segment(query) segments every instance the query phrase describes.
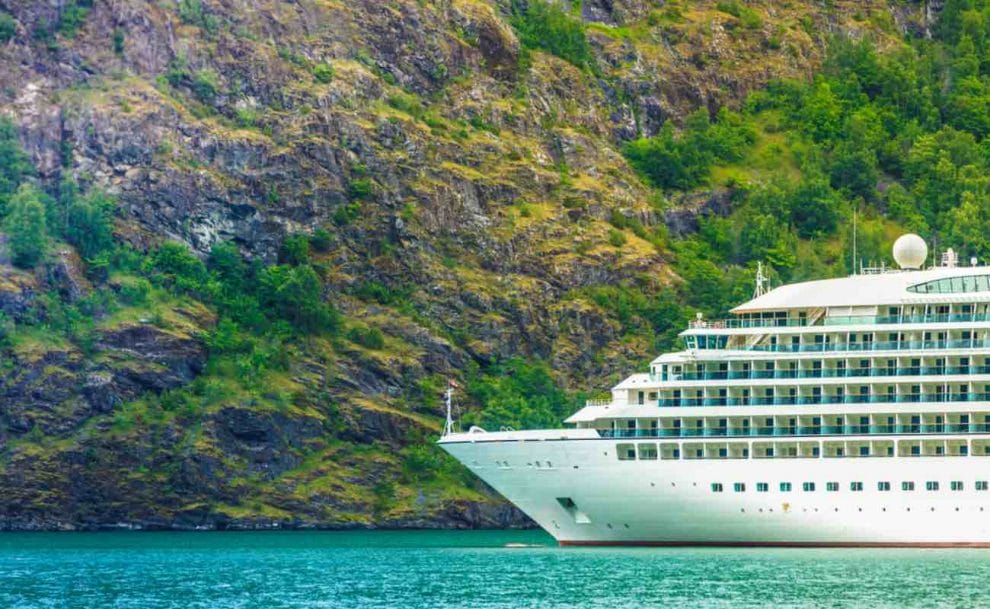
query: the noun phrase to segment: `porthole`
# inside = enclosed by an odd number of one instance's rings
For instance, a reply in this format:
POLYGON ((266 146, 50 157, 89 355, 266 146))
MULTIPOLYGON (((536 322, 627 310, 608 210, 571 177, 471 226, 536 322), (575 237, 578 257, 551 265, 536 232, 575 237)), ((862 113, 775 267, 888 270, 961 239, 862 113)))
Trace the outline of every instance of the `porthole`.
POLYGON ((611 523, 607 523, 607 528, 612 529, 613 527, 611 523))
POLYGON ((745 513, 745 508, 742 508, 741 507, 740 512, 745 513))
POLYGON ((834 507, 834 511, 837 512, 840 510, 836 507, 835 509, 834 507))

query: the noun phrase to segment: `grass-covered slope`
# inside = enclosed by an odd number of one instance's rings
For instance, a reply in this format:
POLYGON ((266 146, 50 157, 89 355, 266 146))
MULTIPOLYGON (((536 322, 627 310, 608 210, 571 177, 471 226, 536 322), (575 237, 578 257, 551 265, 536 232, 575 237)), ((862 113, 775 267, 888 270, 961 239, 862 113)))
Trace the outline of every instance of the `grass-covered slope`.
POLYGON ((852 211, 858 209, 863 257, 879 259, 898 230, 912 228, 985 256, 985 22, 983 6, 949 1, 935 23, 920 2, 550 2, 523 0, 245 2, 216 0, 25 3, 0 1, 0 113, 0 209, 4 231, 0 260, 0 525, 19 529, 140 524, 147 526, 470 526, 520 523, 522 519, 430 444, 440 429, 440 395, 449 377, 464 387, 457 398, 461 420, 494 427, 556 424, 590 392, 606 387, 666 347, 697 309, 716 316, 749 295, 754 262, 769 262, 780 280, 843 273, 852 211))

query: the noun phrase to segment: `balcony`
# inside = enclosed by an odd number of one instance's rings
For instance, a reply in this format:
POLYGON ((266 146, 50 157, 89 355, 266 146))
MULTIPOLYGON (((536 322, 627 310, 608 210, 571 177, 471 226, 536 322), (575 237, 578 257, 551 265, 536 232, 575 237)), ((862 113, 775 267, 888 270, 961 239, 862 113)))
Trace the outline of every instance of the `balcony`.
POLYGON ((953 339, 950 340, 875 341, 832 343, 797 344, 784 343, 764 345, 724 347, 719 350, 777 353, 804 353, 815 352, 819 353, 848 352, 903 351, 990 348, 990 340, 972 339, 953 339))
POLYGON ((974 434, 990 434, 990 423, 924 423, 926 424, 868 425, 838 425, 733 427, 729 426, 659 429, 607 429, 597 430, 602 438, 684 438, 715 437, 738 438, 824 437, 861 436, 917 435, 974 434))
POLYGON ((855 378, 911 376, 968 375, 983 375, 990 374, 990 366, 952 366, 930 367, 896 367, 879 366, 873 367, 839 368, 818 368, 810 370, 757 370, 705 373, 687 372, 671 376, 671 381, 692 380, 744 380, 810 378, 855 378))
POLYGON ((734 329, 757 328, 827 326, 865 325, 917 324, 990 322, 990 314, 962 313, 935 315, 861 316, 837 316, 820 318, 811 325, 806 318, 746 319, 694 320, 689 322, 689 329, 734 329))
POLYGON ((990 401, 990 393, 973 392, 969 393, 937 393, 850 395, 757 397, 682 398, 663 398, 657 401, 660 407, 719 406, 799 405, 818 404, 867 404, 890 403, 934 403, 990 401))

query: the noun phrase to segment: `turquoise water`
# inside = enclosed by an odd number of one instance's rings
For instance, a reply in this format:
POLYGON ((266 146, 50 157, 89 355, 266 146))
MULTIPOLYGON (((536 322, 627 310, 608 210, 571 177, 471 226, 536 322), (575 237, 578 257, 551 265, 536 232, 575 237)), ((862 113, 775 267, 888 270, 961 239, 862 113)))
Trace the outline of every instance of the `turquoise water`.
POLYGON ((470 607, 474 609, 512 607, 568 608, 683 607, 941 607, 990 607, 990 550, 930 550, 558 548, 541 532, 357 532, 0 534, 0 607, 145 608, 233 608, 470 607), (514 543, 530 544, 522 548, 505 546, 514 543))

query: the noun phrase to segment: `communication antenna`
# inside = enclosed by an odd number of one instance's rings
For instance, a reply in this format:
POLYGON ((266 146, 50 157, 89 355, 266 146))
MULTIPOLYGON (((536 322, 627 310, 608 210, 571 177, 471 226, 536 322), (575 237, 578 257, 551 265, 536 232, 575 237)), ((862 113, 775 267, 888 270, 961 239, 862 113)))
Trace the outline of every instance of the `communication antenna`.
POLYGON ((768 278, 763 270, 762 262, 758 262, 758 265, 755 278, 755 283, 754 298, 759 297, 766 293, 766 286, 768 282, 768 278))
POLYGON ((852 257, 853 275, 857 275, 857 268, 856 270, 857 260, 857 220, 858 202, 853 211, 853 223, 852 246, 852 257))
POLYGON ((442 434, 444 437, 454 432, 453 426, 452 409, 452 398, 453 390, 456 385, 452 380, 448 380, 448 386, 445 393, 445 399, 446 419, 442 434))

